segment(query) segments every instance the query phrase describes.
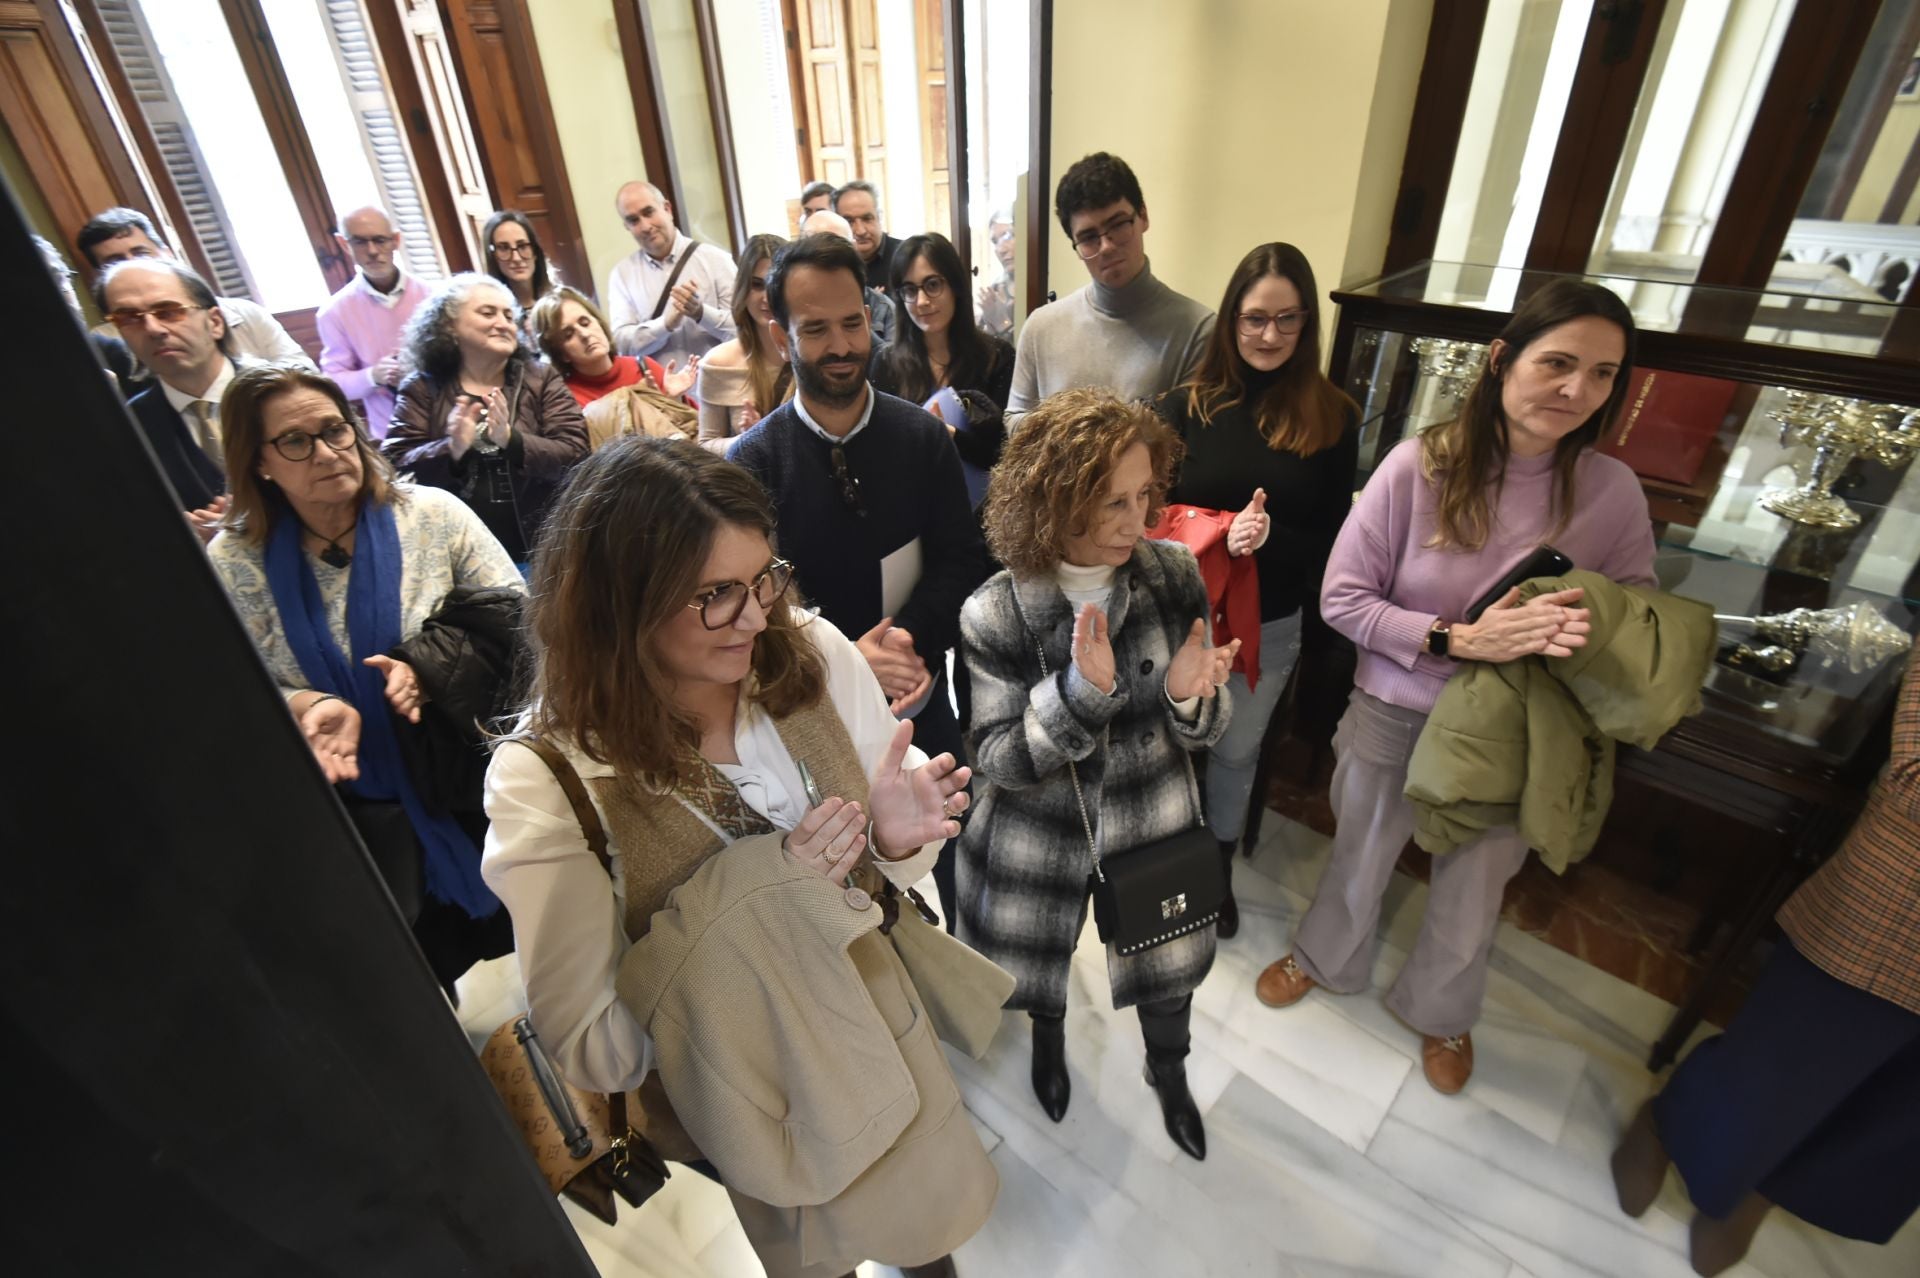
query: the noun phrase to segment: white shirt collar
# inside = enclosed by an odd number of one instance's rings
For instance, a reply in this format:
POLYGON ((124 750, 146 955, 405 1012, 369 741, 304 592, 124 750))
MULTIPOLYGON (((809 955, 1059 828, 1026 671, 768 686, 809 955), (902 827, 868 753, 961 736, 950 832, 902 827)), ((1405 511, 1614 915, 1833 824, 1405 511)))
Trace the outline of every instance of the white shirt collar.
POLYGON ((657 260, 643 248, 636 251, 644 264, 656 270, 666 270, 672 267, 692 243, 685 233, 677 230, 675 239, 666 258, 657 260))
POLYGON ((210 401, 217 407, 227 386, 235 376, 235 369, 231 360, 221 356, 221 371, 203 394, 195 396, 180 390, 156 375, 165 396, 171 406, 178 412, 184 415, 189 406, 201 401, 210 401))
POLYGON ((865 385, 866 395, 866 404, 858 420, 843 436, 836 436, 824 429, 808 412, 802 395, 796 392, 792 402, 801 421, 815 434, 834 446, 843 446, 865 429, 871 418, 877 397, 869 382, 865 385))
POLYGON ((361 292, 387 309, 393 309, 400 304, 408 288, 410 281, 405 269, 396 263, 398 274, 391 292, 383 293, 369 282, 363 271, 356 270, 355 281, 361 292))

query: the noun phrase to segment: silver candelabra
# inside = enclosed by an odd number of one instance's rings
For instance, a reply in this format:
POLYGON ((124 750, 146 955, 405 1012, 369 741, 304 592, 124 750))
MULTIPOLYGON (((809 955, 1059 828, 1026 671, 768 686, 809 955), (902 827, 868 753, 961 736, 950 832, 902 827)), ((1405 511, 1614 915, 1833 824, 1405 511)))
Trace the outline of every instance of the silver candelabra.
POLYGON ((1414 339, 1410 346, 1411 351, 1419 357, 1419 367, 1422 373, 1435 378, 1438 394, 1457 401, 1480 372, 1488 352, 1488 346, 1468 341, 1423 337, 1414 339))
POLYGON ((1824 668, 1843 663, 1851 673, 1861 673, 1911 649, 1913 638, 1863 600, 1842 607, 1823 609, 1798 608, 1782 613, 1756 617, 1716 614, 1716 622, 1747 626, 1762 646, 1741 643, 1732 655, 1737 662, 1751 662, 1775 673, 1789 668, 1803 655, 1819 656, 1824 668))
POLYGON ((1764 509, 1797 522, 1826 529, 1850 529, 1861 523, 1861 516, 1830 491, 1854 457, 1863 456, 1891 467, 1905 461, 1920 444, 1920 411, 1880 403, 1781 388, 1785 402, 1768 416, 1780 424, 1782 444, 1800 444, 1812 450, 1804 464, 1796 464, 1796 475, 1803 481, 1794 488, 1767 488, 1758 499, 1764 509))

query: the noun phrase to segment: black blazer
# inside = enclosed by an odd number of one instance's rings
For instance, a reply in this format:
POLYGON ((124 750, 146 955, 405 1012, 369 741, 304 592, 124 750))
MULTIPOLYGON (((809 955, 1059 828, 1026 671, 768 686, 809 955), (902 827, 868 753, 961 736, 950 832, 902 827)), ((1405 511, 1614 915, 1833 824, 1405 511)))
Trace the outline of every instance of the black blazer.
POLYGON ((199 446, 183 417, 169 402, 159 382, 155 380, 128 402, 128 408, 144 433, 183 509, 196 510, 208 505, 227 488, 224 472, 199 446))

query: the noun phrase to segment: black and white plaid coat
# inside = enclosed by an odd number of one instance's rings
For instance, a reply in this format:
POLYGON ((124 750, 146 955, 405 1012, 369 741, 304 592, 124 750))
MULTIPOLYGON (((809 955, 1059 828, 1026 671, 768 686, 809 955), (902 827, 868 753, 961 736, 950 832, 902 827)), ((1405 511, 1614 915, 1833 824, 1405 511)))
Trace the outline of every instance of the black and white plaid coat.
MULTIPOLYGON (((1143 540, 1116 576, 1107 611, 1118 676, 1114 696, 1101 693, 1071 666, 1073 608, 1053 578, 1018 580, 1004 569, 972 594, 961 613, 962 652, 972 678, 973 811, 960 841, 958 875, 960 936, 1019 980, 1008 1007, 1057 1014, 1065 1011, 1070 957, 1085 920, 1093 862, 1067 764, 1074 760, 1104 857, 1192 828, 1202 820, 1201 800, 1188 753, 1205 750, 1221 737, 1231 712, 1226 689, 1203 701, 1196 721, 1180 722, 1164 692, 1165 671, 1195 620, 1209 615, 1205 587, 1192 553, 1176 543, 1143 540), (1044 641, 1048 674, 1043 677, 1035 637, 1044 641)), ((1112 999, 1116 1008, 1185 996, 1206 976, 1215 955, 1215 932, 1211 927, 1131 957, 1107 950, 1112 999)))

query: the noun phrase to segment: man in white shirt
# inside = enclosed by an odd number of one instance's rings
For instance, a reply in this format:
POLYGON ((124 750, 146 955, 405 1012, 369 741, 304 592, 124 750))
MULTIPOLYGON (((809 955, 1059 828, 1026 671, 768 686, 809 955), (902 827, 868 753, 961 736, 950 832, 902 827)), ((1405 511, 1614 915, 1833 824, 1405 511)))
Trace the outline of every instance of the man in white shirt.
POLYGON ((230 335, 210 288, 198 274, 170 258, 135 258, 112 265, 96 280, 96 301, 135 356, 152 372, 152 383, 128 403, 196 531, 209 540, 227 505, 219 400, 235 373, 230 335))
MULTIPOLYGON (((75 238, 96 274, 121 261, 137 258, 179 260, 177 253, 159 237, 151 221, 138 210, 121 207, 106 210, 88 221, 75 238)), ((293 360, 313 369, 313 361, 265 307, 248 299, 216 297, 235 355, 244 358, 271 361, 293 360)), ((115 336, 112 326, 103 324, 93 331, 115 336)), ((145 368, 136 368, 131 376, 137 380, 147 375, 145 368)))
POLYGON ((384 209, 371 205, 343 214, 336 237, 357 264, 357 275, 320 309, 315 319, 322 345, 321 368, 350 398, 361 402, 370 434, 376 439, 386 438, 395 401, 395 390, 407 368, 401 352, 405 324, 428 294, 427 286, 404 271, 398 257, 403 238, 384 209))
POLYGON ((731 307, 736 264, 723 249, 693 241, 676 229, 672 205, 651 183, 635 181, 624 184, 616 194, 616 208, 639 249, 612 269, 604 298, 616 349, 625 354, 650 355, 663 363, 673 358, 681 367, 737 334, 731 307))

